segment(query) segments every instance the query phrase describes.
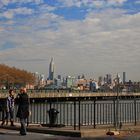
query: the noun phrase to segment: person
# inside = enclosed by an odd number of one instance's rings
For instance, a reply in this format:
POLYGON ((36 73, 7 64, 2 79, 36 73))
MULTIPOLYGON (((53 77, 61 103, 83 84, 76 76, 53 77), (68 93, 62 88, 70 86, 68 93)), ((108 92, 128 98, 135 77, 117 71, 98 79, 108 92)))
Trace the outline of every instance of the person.
POLYGON ((9 95, 6 99, 6 105, 4 110, 3 111, 3 115, 2 124, 1 125, 3 126, 6 120, 6 125, 8 125, 8 120, 10 115, 10 118, 11 126, 15 126, 14 123, 14 109, 15 105, 14 90, 12 89, 9 90, 9 95), (5 118, 4 116, 5 113, 5 118))
POLYGON ((7 108, 6 103, 6 98, 3 98, 1 101, 1 107, 2 117, 2 121, 1 126, 3 126, 5 122, 6 110, 6 106, 7 108))
POLYGON ((20 134, 22 135, 26 135, 27 134, 26 125, 25 126, 26 122, 26 121, 29 115, 29 96, 28 96, 26 88, 22 88, 21 87, 20 92, 17 96, 17 101, 16 99, 18 106, 18 108, 16 117, 19 118, 21 126, 20 129, 20 134))

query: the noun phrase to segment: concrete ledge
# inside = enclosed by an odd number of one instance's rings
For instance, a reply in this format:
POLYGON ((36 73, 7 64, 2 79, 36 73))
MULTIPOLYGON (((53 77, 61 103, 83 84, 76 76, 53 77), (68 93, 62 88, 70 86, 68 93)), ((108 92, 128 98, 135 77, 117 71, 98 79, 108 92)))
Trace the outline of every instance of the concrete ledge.
MULTIPOLYGON (((64 130, 51 129, 44 127, 34 127, 36 126, 33 127, 29 126, 31 127, 27 127, 27 132, 29 132, 41 133, 48 134, 57 135, 64 136, 77 137, 81 137, 81 132, 79 131, 75 131, 77 130, 71 131, 66 130, 62 129, 64 130)), ((0 126, 0 128, 14 130, 18 130, 19 132, 20 126, 10 127, 12 126, 0 126)))
POLYGON ((42 127, 40 128, 27 128, 27 131, 32 132, 41 133, 48 134, 57 135, 66 136, 77 137, 81 137, 81 135, 80 131, 70 131, 66 130, 62 129, 64 130, 51 129, 42 127))

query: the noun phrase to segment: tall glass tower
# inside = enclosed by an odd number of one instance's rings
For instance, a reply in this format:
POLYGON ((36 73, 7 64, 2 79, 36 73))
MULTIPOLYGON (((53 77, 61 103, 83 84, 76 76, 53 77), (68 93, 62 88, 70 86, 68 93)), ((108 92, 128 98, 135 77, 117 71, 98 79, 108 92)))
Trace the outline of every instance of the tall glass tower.
POLYGON ((54 62, 52 57, 51 60, 49 67, 49 75, 48 79, 50 80, 54 80, 54 62))

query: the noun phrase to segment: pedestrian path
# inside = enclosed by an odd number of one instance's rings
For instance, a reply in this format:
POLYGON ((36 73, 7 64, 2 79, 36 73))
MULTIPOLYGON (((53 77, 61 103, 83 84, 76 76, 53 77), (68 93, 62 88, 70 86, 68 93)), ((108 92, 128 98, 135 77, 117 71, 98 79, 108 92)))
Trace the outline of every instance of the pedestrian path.
POLYGON ((95 137, 91 138, 89 137, 83 138, 67 137, 62 136, 58 136, 47 134, 38 133, 28 132, 29 133, 25 136, 23 136, 19 135, 19 132, 15 130, 11 130, 1 129, 0 127, 0 140, 26 140, 24 139, 29 140, 140 140, 140 137, 138 136, 134 136, 118 137, 112 136, 111 138, 110 136, 104 137, 95 137))
POLYGON ((21 136, 19 133, 19 131, 6 129, 0 129, 0 140, 25 140, 26 137, 26 140, 44 140, 53 139, 57 139, 64 138, 62 136, 58 136, 47 134, 38 133, 28 132, 29 133, 25 136, 21 136))
MULTIPOLYGON (((105 134, 110 130, 108 129, 114 130, 114 128, 108 127, 102 127, 94 129, 93 127, 90 128, 85 126, 80 130, 74 130, 74 128, 72 127, 59 127, 61 128, 55 127, 44 127, 38 124, 29 124, 28 128, 27 126, 27 131, 29 135, 28 137, 32 136, 33 133, 35 133, 35 135, 40 135, 40 134, 45 136, 49 136, 53 138, 54 137, 62 137, 66 138, 70 137, 77 138, 102 138, 108 138, 111 137, 105 134)), ((127 136, 132 137, 136 136, 137 137, 140 139, 140 125, 134 126, 130 125, 132 126, 123 126, 123 128, 124 129, 120 130, 120 135, 113 138, 120 137, 118 138, 124 137, 122 138, 127 138, 127 136)), ((15 123, 16 126, 14 127, 4 125, 3 127, 0 127, 0 133, 1 135, 8 134, 11 132, 10 135, 12 135, 11 133, 19 137, 19 133, 20 125, 19 123, 15 123)))

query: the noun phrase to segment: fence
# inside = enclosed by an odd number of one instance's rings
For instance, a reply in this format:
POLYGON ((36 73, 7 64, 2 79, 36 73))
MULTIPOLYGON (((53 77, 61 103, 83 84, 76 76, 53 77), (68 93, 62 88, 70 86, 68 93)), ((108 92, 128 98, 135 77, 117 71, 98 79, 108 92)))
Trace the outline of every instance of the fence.
MULTIPOLYGON (((32 102, 30 105, 31 115, 29 118, 29 123, 45 124, 49 124, 49 115, 48 111, 53 108, 54 108, 59 112, 56 119, 56 124, 61 124, 65 126, 72 126, 75 130, 77 126, 79 129, 83 126, 93 126, 94 129, 98 125, 115 125, 116 123, 120 123, 124 124, 129 123, 133 123, 135 126, 140 120, 140 101, 135 99, 131 100, 119 100, 118 109, 119 114, 116 114, 117 104, 116 100, 108 101, 110 100, 99 101, 95 100, 91 101, 75 101, 55 102, 46 102, 42 103, 38 102, 32 102)), ((17 105, 15 108, 15 115, 17 111, 17 105)), ((14 121, 18 121, 16 117, 14 121)))

